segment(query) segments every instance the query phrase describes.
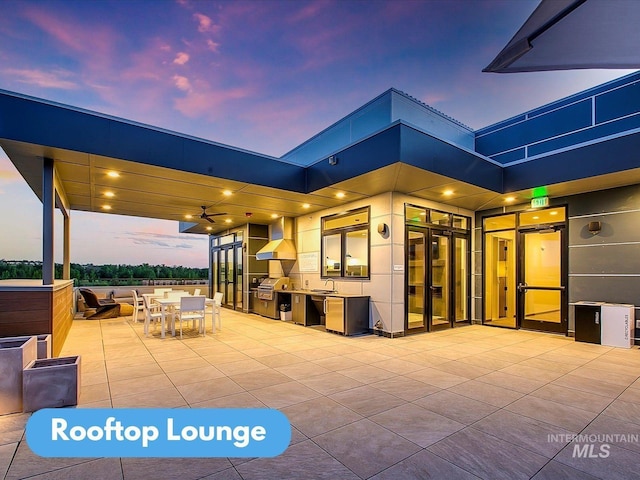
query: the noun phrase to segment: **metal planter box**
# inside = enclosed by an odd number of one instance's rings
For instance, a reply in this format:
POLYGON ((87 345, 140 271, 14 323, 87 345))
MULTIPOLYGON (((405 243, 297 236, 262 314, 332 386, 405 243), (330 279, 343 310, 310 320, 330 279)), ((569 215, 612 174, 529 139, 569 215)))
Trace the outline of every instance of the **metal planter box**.
POLYGON ((51 408, 78 405, 80 390, 80 356, 71 356, 38 360, 34 360, 25 368, 23 376, 23 406, 24 412, 32 412, 44 408, 51 408))
POLYGON ((30 363, 36 360, 37 356, 37 341, 36 337, 8 337, 6 338, 0 338, 0 415, 21 412, 23 411, 23 369, 30 363))
POLYGON ((52 357, 52 338, 51 334, 43 334, 41 335, 37 335, 37 359, 46 359, 52 357))

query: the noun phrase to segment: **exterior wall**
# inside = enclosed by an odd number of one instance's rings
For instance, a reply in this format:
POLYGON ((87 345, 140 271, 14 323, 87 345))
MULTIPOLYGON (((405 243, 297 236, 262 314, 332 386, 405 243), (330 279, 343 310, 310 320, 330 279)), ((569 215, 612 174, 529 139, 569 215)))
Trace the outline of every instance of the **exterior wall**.
POLYGON ((506 165, 558 150, 575 146, 582 143, 601 139, 605 137, 640 128, 640 73, 636 72, 632 74, 541 107, 488 127, 476 131, 476 151, 506 165))
MULTIPOLYGON (((636 318, 640 319, 640 249, 640 230, 637 226, 640 222, 640 185, 599 191, 551 199, 551 206, 567 205, 568 221, 568 264, 569 268, 568 289, 568 300, 570 305, 581 300, 632 304, 636 306, 636 318), (603 229, 595 236, 588 231, 588 224, 593 221, 600 221, 603 229)), ((474 254, 476 266, 474 273, 476 315, 474 319, 479 322, 482 318, 482 216, 527 209, 529 205, 518 205, 476 213, 475 245, 474 254)), ((569 333, 573 332, 575 323, 573 309, 569 308, 569 333)))
MULTIPOLYGON (((463 209, 433 202, 396 192, 389 192, 338 207, 296 218, 296 246, 298 255, 308 253, 319 253, 321 248, 321 217, 363 207, 370 206, 370 279, 361 280, 353 279, 335 279, 336 290, 342 293, 358 294, 370 296, 370 329, 380 320, 384 332, 397 334, 404 332, 405 301, 405 230, 404 207, 405 203, 413 204, 468 216, 473 220, 473 212, 463 209), (389 236, 383 237, 377 231, 377 225, 385 222, 390 228, 389 236)), ((289 275, 293 283, 293 288, 324 288, 324 280, 320 278, 320 264, 316 272, 299 272, 299 262, 296 262, 289 275)))

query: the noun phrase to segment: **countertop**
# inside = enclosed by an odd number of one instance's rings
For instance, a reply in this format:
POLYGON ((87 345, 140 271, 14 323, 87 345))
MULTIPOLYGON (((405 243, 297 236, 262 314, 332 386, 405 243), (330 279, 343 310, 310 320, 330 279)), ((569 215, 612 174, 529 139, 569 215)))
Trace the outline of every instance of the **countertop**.
POLYGON ((284 293, 299 294, 303 294, 313 296, 327 296, 345 298, 358 298, 369 297, 369 295, 353 294, 344 293, 336 292, 338 293, 321 292, 317 292, 310 290, 294 290, 287 289, 283 290, 278 290, 279 292, 284 293))

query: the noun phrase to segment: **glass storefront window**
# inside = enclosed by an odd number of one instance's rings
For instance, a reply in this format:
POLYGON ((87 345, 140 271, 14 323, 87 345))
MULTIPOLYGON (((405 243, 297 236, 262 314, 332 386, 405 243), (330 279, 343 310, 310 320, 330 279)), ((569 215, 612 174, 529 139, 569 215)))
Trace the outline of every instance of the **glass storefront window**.
POLYGON ((548 209, 520 212, 519 221, 520 226, 528 226, 564 222, 566 218, 566 209, 563 207, 557 207, 548 209))
POLYGON ((430 215, 430 223, 438 225, 449 226, 451 225, 451 214, 434 210, 431 210, 430 215))
POLYGON ((369 207, 339 215, 331 216, 322 218, 322 277, 369 278, 369 249, 370 245, 369 236, 369 207))
POLYGON ((418 207, 410 205, 405 205, 405 217, 407 222, 412 222, 425 223, 428 221, 427 210, 426 208, 418 207))

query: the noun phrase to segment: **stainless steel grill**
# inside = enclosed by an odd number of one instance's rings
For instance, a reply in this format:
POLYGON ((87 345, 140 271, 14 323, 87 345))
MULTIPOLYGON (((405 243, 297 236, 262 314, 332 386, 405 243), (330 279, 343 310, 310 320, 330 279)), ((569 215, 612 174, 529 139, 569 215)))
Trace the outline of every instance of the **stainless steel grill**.
POLYGON ((289 285, 289 277, 281 277, 279 278, 268 278, 261 282, 257 289, 257 293, 258 299, 263 300, 269 301, 274 299, 274 292, 277 290, 287 289, 289 285))

